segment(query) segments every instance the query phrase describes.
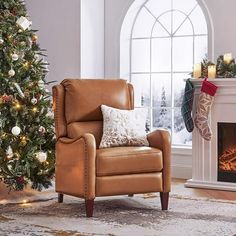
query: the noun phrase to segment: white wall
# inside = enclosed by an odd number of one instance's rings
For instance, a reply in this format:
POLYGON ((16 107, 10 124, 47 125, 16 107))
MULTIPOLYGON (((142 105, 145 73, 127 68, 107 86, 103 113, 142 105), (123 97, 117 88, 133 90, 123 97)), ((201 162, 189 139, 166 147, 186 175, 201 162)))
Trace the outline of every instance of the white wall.
MULTIPOLYGON (((212 19, 214 29, 213 38, 213 50, 215 57, 226 52, 232 52, 236 57, 236 33, 233 26, 236 21, 236 16, 235 12, 236 6, 236 0, 205 0, 205 4, 209 11, 212 19)), ((127 11, 129 7, 133 2, 135 0, 105 0, 105 62, 105 77, 119 77, 119 52, 120 54, 119 46, 121 25, 127 11)))
POLYGON ((104 78, 104 0, 81 0, 81 78, 104 78))
POLYGON ((80 73, 80 1, 76 0, 72 0, 68 1, 64 0, 26 0, 26 4, 30 18, 33 22, 32 28, 39 30, 38 34, 41 47, 47 49, 48 59, 47 59, 50 64, 50 71, 47 80, 49 81, 56 80, 59 82, 65 78, 70 77, 79 77, 80 73))
POLYGON ((128 9, 133 0, 105 0, 105 77, 108 78, 118 78, 119 76, 119 49, 120 35, 121 25, 128 9))

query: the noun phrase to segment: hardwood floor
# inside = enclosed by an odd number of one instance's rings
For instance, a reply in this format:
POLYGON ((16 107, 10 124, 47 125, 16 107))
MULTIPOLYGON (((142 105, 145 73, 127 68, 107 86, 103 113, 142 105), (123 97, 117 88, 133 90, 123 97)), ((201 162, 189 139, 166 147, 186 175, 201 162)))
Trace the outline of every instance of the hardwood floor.
POLYGON ((228 200, 232 200, 236 201, 236 192, 225 191, 213 190, 206 189, 188 188, 184 187, 184 182, 185 184, 186 180, 180 179, 172 179, 172 194, 176 194, 185 196, 194 197, 202 197, 214 199, 228 200))

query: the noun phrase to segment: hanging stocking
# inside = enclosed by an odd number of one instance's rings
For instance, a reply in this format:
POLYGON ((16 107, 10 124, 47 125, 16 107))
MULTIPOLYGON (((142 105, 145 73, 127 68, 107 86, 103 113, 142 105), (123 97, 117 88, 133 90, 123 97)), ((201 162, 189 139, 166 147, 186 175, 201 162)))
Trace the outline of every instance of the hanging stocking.
POLYGON ((194 93, 194 87, 190 79, 187 79, 186 83, 185 88, 182 105, 181 108, 181 112, 186 128, 188 132, 192 132, 194 128, 194 125, 193 120, 191 115, 193 103, 194 93))
POLYGON ((208 118, 210 110, 214 100, 214 96, 216 92, 218 87, 213 84, 205 79, 202 84, 201 93, 200 93, 196 111, 196 115, 194 121, 197 128, 200 134, 205 140, 210 141, 212 137, 212 132, 208 122, 208 118))

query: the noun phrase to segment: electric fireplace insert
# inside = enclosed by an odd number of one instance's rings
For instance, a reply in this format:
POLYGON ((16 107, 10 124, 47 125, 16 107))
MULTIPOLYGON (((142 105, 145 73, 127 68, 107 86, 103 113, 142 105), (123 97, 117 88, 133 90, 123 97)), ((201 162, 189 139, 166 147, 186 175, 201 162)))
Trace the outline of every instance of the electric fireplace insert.
POLYGON ((236 183, 236 123, 224 123, 220 122, 219 124, 218 122, 218 181, 227 182, 232 182, 236 183))

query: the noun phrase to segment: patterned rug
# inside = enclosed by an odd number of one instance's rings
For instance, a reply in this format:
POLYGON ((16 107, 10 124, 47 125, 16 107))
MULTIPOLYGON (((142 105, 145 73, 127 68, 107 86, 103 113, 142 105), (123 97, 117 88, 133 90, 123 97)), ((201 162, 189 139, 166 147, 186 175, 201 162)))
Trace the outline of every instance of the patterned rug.
POLYGON ((161 236, 200 236, 204 235, 208 236, 232 236, 236 234, 236 202, 224 202, 216 200, 198 199, 194 199, 173 195, 170 199, 170 206, 169 211, 160 211, 160 205, 159 196, 153 195, 135 195, 132 199, 126 196, 103 198, 97 198, 95 202, 94 218, 85 218, 84 202, 80 199, 69 197, 65 197, 64 203, 60 204, 54 199, 24 204, 10 204, 0 205, 0 236, 28 235, 41 236, 70 236, 99 235, 120 236, 124 235, 135 236, 150 236, 154 235, 161 236))

